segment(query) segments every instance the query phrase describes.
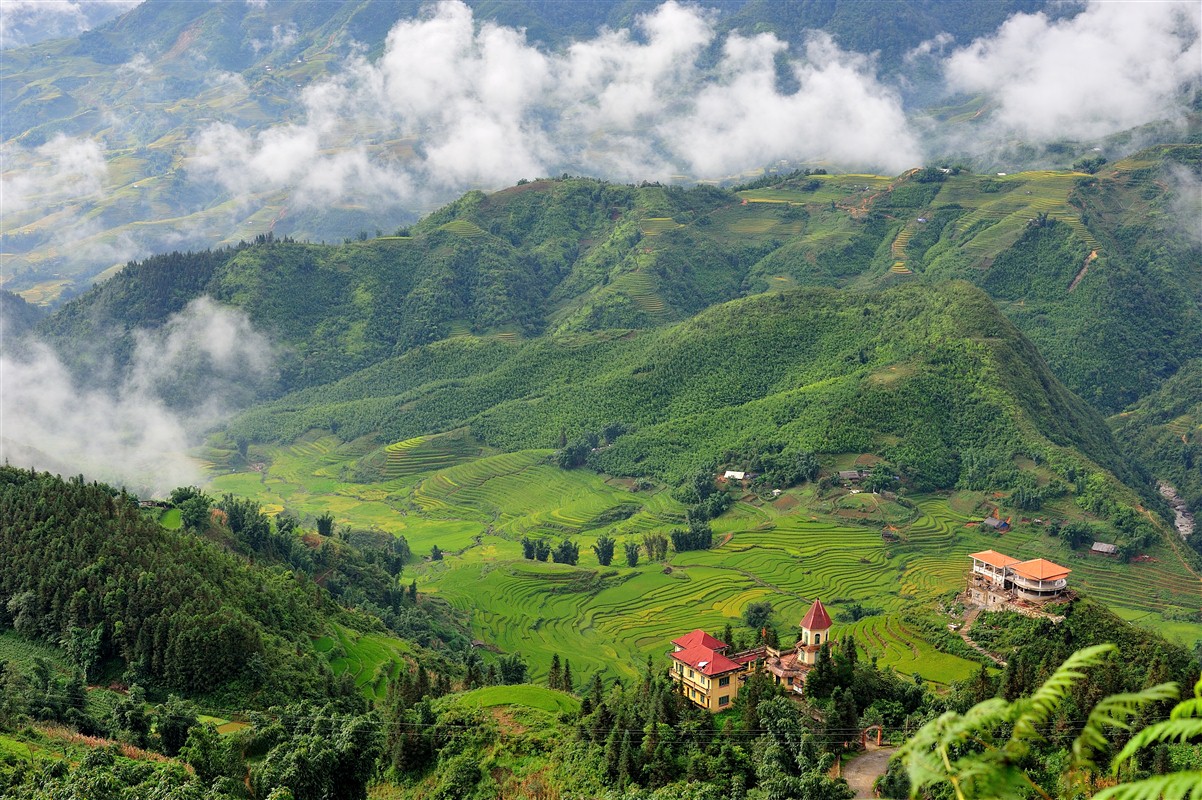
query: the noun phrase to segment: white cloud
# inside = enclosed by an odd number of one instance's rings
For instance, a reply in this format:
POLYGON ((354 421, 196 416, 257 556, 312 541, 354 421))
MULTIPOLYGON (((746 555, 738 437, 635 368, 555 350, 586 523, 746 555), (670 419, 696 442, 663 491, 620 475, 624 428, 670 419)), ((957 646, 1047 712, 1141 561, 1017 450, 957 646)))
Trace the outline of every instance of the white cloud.
POLYGON ((108 170, 104 158, 104 149, 96 140, 59 135, 33 150, 9 143, 0 148, 0 204, 6 212, 18 212, 34 206, 51 207, 82 198, 99 194, 107 184, 108 170))
POLYGON ((29 45, 46 39, 76 36, 137 6, 143 0, 1 0, 0 5, 0 49, 29 45))
POLYGON ((375 64, 353 57, 338 76, 303 90, 304 120, 252 134, 226 124, 211 125, 196 135, 190 169, 241 195, 288 188, 300 203, 316 204, 341 200, 407 202, 564 171, 584 172, 618 180, 661 179, 682 170, 698 177, 718 177, 779 160, 831 159, 850 166, 898 171, 921 161, 897 96, 878 82, 870 59, 841 50, 825 35, 809 41, 803 58, 789 58, 786 45, 771 35, 718 37, 709 12, 670 1, 636 20, 635 30, 605 30, 554 55, 528 42, 521 31, 475 20, 469 7, 454 0, 427 9, 422 17, 397 23, 389 34, 383 55, 375 64), (801 88, 793 94, 781 93, 776 82, 776 60, 783 57, 801 88), (388 141, 415 136, 416 158, 390 157, 388 141), (704 66, 704 55, 718 43, 722 56, 716 70, 704 66))
POLYGON ((245 387, 253 387, 272 374, 273 350, 265 338, 256 332, 243 312, 199 298, 157 330, 138 332, 132 363, 115 391, 103 388, 99 382, 73 377, 50 348, 36 343, 19 353, 0 353, 0 459, 17 465, 74 472, 162 494, 174 487, 199 481, 199 469, 185 453, 201 434, 225 418, 240 400, 246 400, 245 387))
POLYGON ((1183 86, 1202 80, 1202 47, 1199 36, 1202 7, 1197 1, 1121 2, 1092 2, 1075 17, 1051 21, 1044 13, 1014 15, 992 36, 981 38, 952 54, 945 63, 947 81, 953 90, 990 95, 998 104, 988 123, 1034 143, 1062 138, 1094 139, 1149 122, 1180 117, 1184 109, 1183 86))

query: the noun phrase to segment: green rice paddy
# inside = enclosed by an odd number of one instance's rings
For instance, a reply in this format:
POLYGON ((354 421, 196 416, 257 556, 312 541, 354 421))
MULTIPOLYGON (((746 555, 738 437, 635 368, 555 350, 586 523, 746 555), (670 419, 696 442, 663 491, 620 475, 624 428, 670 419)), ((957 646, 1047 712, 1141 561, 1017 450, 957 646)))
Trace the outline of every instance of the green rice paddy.
MULTIPOLYGON (((1202 585, 1168 549, 1152 551, 1155 561, 1126 565, 1074 553, 1033 525, 1022 525, 1002 535, 972 527, 980 495, 920 498, 915 509, 873 505, 860 496, 817 502, 811 487, 791 490, 774 502, 740 502, 713 524, 718 545, 713 550, 670 554, 667 562, 625 566, 621 543, 682 524, 683 508, 664 491, 631 491, 629 483, 583 470, 563 471, 548 462, 551 451, 535 450, 484 456, 465 436, 419 437, 385 446, 385 479, 359 484, 347 479, 370 447, 343 443, 329 435, 313 434, 295 445, 268 449, 269 466, 261 472, 227 473, 214 478, 209 488, 254 497, 267 509, 286 508, 304 516, 330 511, 339 523, 404 535, 419 558, 436 544, 447 554, 441 562, 422 560, 406 567, 405 580, 416 579, 421 594, 439 596, 466 614, 474 637, 525 657, 536 680, 544 676, 553 653, 569 659, 578 683, 598 672, 625 677, 637 675, 648 656, 662 659, 672 638, 698 627, 715 632, 735 623, 748 603, 766 599, 774 605, 773 622, 786 641, 811 601, 819 597, 835 616, 855 602, 878 613, 846 627, 878 662, 941 684, 968 677, 978 664, 939 651, 902 621, 902 613, 963 587, 969 553, 991 547, 1021 558, 1047 557, 1071 568, 1070 584, 1129 619, 1191 644, 1202 632, 1202 625, 1176 621, 1177 611, 1202 607, 1202 585), (522 559, 520 540, 526 536, 577 541, 581 549, 578 567, 522 559), (590 547, 603 532, 618 538, 617 560, 608 568, 599 567, 590 547), (880 534, 884 523, 894 524, 899 540, 887 543, 880 534), (620 506, 635 512, 616 521, 605 513, 620 506)), ((344 630, 315 644, 338 673, 349 671, 363 691, 379 696, 405 648, 394 639, 344 630)))

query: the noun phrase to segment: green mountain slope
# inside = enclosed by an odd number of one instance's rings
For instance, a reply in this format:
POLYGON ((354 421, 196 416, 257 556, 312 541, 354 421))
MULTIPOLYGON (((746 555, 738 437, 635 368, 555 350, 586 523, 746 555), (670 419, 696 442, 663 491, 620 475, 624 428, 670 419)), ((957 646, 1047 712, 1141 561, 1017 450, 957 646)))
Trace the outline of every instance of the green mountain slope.
POLYGON ((345 440, 372 434, 390 442, 467 425, 486 443, 506 450, 554 446, 563 431, 572 436, 618 423, 628 431, 595 457, 598 467, 613 474, 654 476, 675 483, 693 470, 717 464, 723 453, 779 441, 791 451, 879 451, 925 487, 951 487, 960 479, 962 452, 977 449, 994 453, 1005 463, 1016 455, 1073 446, 1130 481, 1135 475, 1117 451, 1100 417, 1067 391, 1048 373, 1037 353, 979 292, 963 284, 940 288, 912 286, 874 293, 809 290, 767 295, 715 307, 680 325, 644 332, 567 335, 518 344, 469 337, 448 340, 381 363, 332 385, 302 391, 247 413, 231 430, 254 440, 289 441, 314 428, 334 430, 345 440))
POLYGON ((1123 412, 1110 419, 1116 438, 1132 444, 1134 450, 1155 475, 1175 487, 1190 509, 1202 509, 1202 361, 1193 361, 1186 365, 1156 391, 1123 412))
POLYGON ((813 285, 870 289, 907 281, 936 285, 953 278, 982 287, 1037 347, 1063 382, 1102 411, 1116 412, 1158 386, 1184 362, 1202 356, 1202 284, 1192 268, 1200 251, 1183 232, 1181 176, 1202 160, 1202 144, 1156 148, 1091 175, 1069 171, 990 176, 919 171, 894 178, 854 175, 798 175, 743 191, 617 186, 581 179, 536 181, 491 194, 472 192, 413 226, 408 237, 383 237, 330 246, 271 240, 228 253, 154 259, 127 269, 47 321, 41 330, 57 342, 100 341, 158 321, 201 292, 245 308, 257 325, 292 349, 284 368, 284 389, 320 383, 422 344, 464 333, 511 336, 652 327, 684 319, 711 305, 758 292, 813 285))

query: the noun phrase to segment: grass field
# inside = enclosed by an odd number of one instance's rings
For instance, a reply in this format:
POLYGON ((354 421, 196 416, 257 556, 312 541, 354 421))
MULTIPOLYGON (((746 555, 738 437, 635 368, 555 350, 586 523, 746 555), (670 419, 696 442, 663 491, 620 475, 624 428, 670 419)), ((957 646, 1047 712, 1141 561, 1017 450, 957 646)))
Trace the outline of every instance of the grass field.
POLYGON ((491 686, 456 695, 454 701, 457 705, 473 708, 490 708, 506 706, 518 706, 536 709, 556 714, 577 711, 580 706, 579 700, 571 695, 539 686, 525 684, 521 685, 491 686))

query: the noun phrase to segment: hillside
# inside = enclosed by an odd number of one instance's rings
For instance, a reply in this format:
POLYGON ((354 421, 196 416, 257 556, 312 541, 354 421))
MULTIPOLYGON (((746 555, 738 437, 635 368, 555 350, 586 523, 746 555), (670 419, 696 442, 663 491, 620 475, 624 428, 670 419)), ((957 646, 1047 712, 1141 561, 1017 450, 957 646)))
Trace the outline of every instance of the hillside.
POLYGON ((290 441, 313 429, 331 429, 347 440, 374 434, 387 442, 467 426, 485 443, 506 450, 554 446, 562 432, 571 437, 617 424, 624 432, 594 458, 598 467, 611 474, 652 476, 675 484, 695 470, 717 464, 722 453, 786 442, 789 452, 878 451, 924 488, 948 488, 959 481, 961 452, 977 448, 1004 463, 1018 453, 1031 454, 1056 445, 1079 448, 1123 477, 1132 477, 1099 417, 1048 375, 1038 355, 980 293, 963 284, 945 288, 901 287, 875 294, 807 289, 761 296, 714 307, 681 324, 644 333, 565 335, 516 344, 463 336, 386 361, 334 384, 290 395, 246 414, 230 431, 257 441, 290 441))
POLYGON ((706 307, 745 295, 799 286, 871 289, 909 281, 935 285, 956 278, 978 284, 1037 347, 1065 385, 1105 413, 1115 413, 1154 389, 1188 360, 1202 356, 1202 286, 1192 265, 1200 253, 1186 233, 1184 177, 1202 159, 1202 144, 1151 149, 1091 174, 1069 171, 990 176, 924 170, 892 178, 855 175, 798 175, 766 180, 742 191, 613 185, 579 178, 531 182, 492 194, 470 193, 400 233, 328 246, 261 237, 257 244, 226 251, 157 257, 132 266, 64 308, 41 326, 42 333, 71 352, 71 342, 115 340, 118 354, 129 351, 129 330, 156 324, 196 295, 205 294, 246 309, 257 326, 291 349, 282 370, 282 390, 322 383, 422 344, 467 333, 507 337, 657 326, 687 318, 706 307))
POLYGON ((1175 488, 1190 510, 1202 509, 1202 362, 1194 361, 1187 364, 1155 392, 1145 397, 1128 409, 1109 420, 1117 438, 1132 443, 1136 453, 1155 475, 1175 488))
MULTIPOLYGON (((284 3, 171 3, 152 0, 75 39, 58 39, 6 50, 0 74, 5 112, 0 131, 24 197, 8 204, 3 242, 6 261, 5 287, 48 303, 69 297, 133 257, 178 248, 209 249, 267 233, 331 242, 358 231, 393 230, 471 186, 498 184, 424 176, 420 192, 385 192, 382 204, 347 194, 329 199, 306 197, 304 190, 262 186, 236 191, 207 176, 197 145, 201 132, 220 127, 249 135, 304 119, 310 106, 305 93, 326 79, 344 80, 359 68, 359 57, 378 65, 393 25, 419 17, 424 3, 365 0, 334 4, 312 0, 284 3)), ((842 47, 865 53, 879 52, 882 78, 917 103, 940 97, 938 70, 912 70, 903 54, 944 31, 963 43, 989 33, 1011 13, 1044 8, 1040 0, 1016 0, 976 5, 970 15, 961 4, 908 0, 881 7, 858 0, 832 0, 787 6, 742 0, 707 1, 715 34, 772 32, 800 53, 811 30, 825 29, 842 47)), ((478 25, 506 25, 546 52, 562 52, 572 40, 597 40, 607 30, 630 30, 638 18, 661 4, 642 0, 593 0, 563 4, 525 1, 469 3, 478 25)), ((367 115, 337 134, 327 149, 350 155, 360 151, 381 168, 405 169, 442 143, 446 132, 412 124, 383 124, 367 115)), ((699 57, 702 67, 712 66, 721 50, 717 43, 699 57)), ((548 165, 543 174, 584 168, 571 163, 548 165)), ((751 162, 740 168, 758 170, 766 165, 751 162)))

